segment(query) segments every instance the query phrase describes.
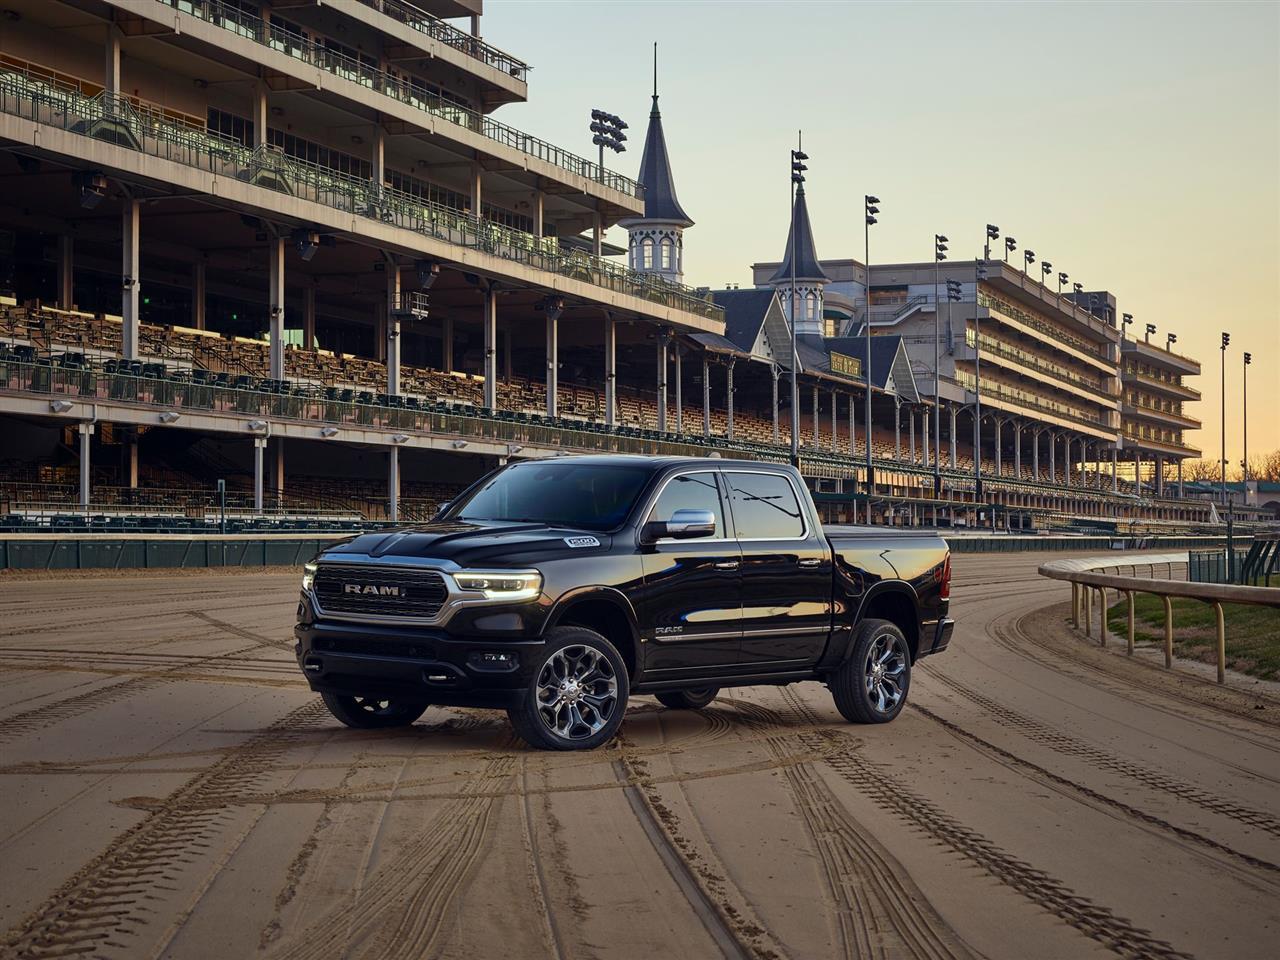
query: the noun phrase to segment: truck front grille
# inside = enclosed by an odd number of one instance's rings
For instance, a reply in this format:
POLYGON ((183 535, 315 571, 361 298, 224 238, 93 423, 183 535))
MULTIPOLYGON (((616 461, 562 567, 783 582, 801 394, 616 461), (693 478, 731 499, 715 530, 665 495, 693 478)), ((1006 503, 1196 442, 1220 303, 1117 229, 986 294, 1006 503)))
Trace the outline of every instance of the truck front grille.
POLYGON ((427 570, 321 566, 315 575, 314 588, 320 607, 327 613, 336 613, 413 618, 430 620, 437 616, 449 595, 444 579, 438 572, 427 570))

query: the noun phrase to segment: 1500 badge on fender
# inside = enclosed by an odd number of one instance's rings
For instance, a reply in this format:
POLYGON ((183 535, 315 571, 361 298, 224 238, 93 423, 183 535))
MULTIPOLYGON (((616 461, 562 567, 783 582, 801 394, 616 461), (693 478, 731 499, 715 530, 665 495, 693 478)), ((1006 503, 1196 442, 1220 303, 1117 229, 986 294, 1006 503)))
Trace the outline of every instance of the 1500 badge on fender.
POLYGON ((413 723, 431 704, 505 709, 521 738, 547 749, 590 749, 614 737, 632 694, 651 694, 670 709, 697 709, 710 703, 722 687, 814 681, 827 685, 842 716, 854 723, 893 721, 907 700, 913 663, 946 648, 950 639, 950 550, 935 533, 868 527, 823 527, 803 480, 793 467, 752 461, 601 456, 533 460, 510 464, 475 483, 429 524, 364 535, 327 549, 305 567, 295 638, 299 667, 337 719, 355 728, 390 727, 413 723))

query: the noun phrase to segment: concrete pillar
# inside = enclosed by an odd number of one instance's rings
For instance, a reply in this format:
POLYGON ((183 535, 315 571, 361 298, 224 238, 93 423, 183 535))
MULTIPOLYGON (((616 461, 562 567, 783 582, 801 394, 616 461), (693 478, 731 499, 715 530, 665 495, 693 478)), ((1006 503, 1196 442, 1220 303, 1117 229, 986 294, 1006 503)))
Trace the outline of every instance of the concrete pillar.
POLYGON ((683 412, 682 389, 682 350, 677 342, 674 351, 675 391, 674 401, 675 405, 675 431, 677 435, 683 435, 683 412))
POLYGON ((264 469, 264 453, 267 442, 267 437, 254 437, 254 508, 256 514, 261 515, 263 511, 264 469))
POLYGON ((704 353, 703 366, 703 421, 704 437, 710 437, 711 433, 710 377, 710 365, 706 355, 704 353))
POLYGON ((592 252, 595 257, 600 257, 602 253, 603 226, 600 212, 597 210, 592 213, 592 252))
POLYGON ((454 347, 454 327, 452 317, 445 317, 442 321, 442 371, 448 373, 453 371, 454 347))
POLYGON ((386 346, 387 395, 396 395, 400 394, 401 364, 401 321, 399 311, 399 304, 401 292, 399 267, 393 259, 386 263, 386 316, 385 320, 386 346))
POLYGON ((656 383, 657 405, 657 428, 660 433, 666 433, 668 417, 667 402, 667 356, 669 336, 666 332, 659 330, 656 339, 656 383))
POLYGON ((736 361, 731 358, 727 365, 726 395, 727 417, 727 435, 730 440, 734 439, 734 369, 736 361))
POLYGON ((1111 453, 1111 489, 1113 493, 1118 492, 1118 478, 1117 474, 1118 458, 1118 449, 1113 447, 1111 453))
POLYGON ((556 311, 548 310, 546 320, 546 345, 545 352, 546 374, 546 416, 554 418, 558 416, 558 315, 556 311))
POLYGON ((780 443, 779 414, 779 392, 778 388, 780 368, 774 363, 771 367, 772 391, 772 439, 775 444, 780 443))
POLYGON ((82 422, 77 425, 79 436, 79 503, 82 510, 87 513, 90 505, 91 497, 91 440, 94 430, 94 424, 90 422, 82 422))
POLYGON ((478 162, 474 162, 471 167, 470 176, 470 198, 472 215, 478 219, 482 216, 483 193, 482 180, 482 168, 478 162))
POLYGON ((371 148, 371 181, 376 189, 380 189, 386 184, 386 164, 385 160, 386 140, 386 133, 381 123, 375 122, 373 126, 371 148))
POLYGON ((497 408, 497 351, 496 347, 497 329, 496 307, 497 297, 492 284, 486 284, 484 289, 483 314, 484 364, 483 368, 484 384, 484 406, 492 410, 497 408))
POLYGON ((134 432, 130 438, 123 446, 124 469, 127 486, 132 489, 137 489, 139 478, 139 444, 136 432, 134 432))
POLYGON ((272 379, 283 380, 285 375, 284 308, 285 298, 284 281, 285 238, 274 238, 268 246, 269 266, 269 305, 270 331, 269 374, 272 379))
POLYGON ((533 231, 535 236, 540 238, 544 236, 544 194, 542 190, 538 189, 534 191, 534 197, 532 205, 533 217, 533 231))
POLYGON ((398 522, 400 492, 399 447, 391 447, 388 451, 388 518, 393 522, 398 522))
POLYGON ((121 52, 121 43, 122 33, 114 23, 107 23, 105 30, 106 34, 105 39, 104 80, 103 78, 104 91, 110 96, 115 96, 120 94, 121 52))
POLYGON ((316 337, 316 291, 314 286, 308 284, 304 290, 303 325, 303 332, 304 350, 313 351, 317 350, 316 337))
POLYGON ((254 139, 252 144, 256 147, 266 145, 268 141, 268 88, 264 80, 258 80, 254 87, 251 119, 254 127, 253 133, 254 139))
POLYGON ((58 306, 64 310, 71 310, 74 305, 74 237, 70 234, 63 234, 59 236, 58 268, 58 306))
POLYGON ((207 274, 205 261, 201 260, 192 265, 191 276, 191 286, 192 294, 190 323, 193 328, 202 330, 206 328, 207 274))
POLYGON ((612 427, 616 425, 616 412, 617 408, 616 399, 616 325, 612 315, 606 313, 604 324, 605 401, 606 408, 605 415, 606 426, 612 427))
POLYGON ((127 199, 123 203, 122 224, 122 351, 124 359, 133 360, 138 358, 139 352, 140 259, 139 252, 140 228, 140 204, 137 200, 127 199))

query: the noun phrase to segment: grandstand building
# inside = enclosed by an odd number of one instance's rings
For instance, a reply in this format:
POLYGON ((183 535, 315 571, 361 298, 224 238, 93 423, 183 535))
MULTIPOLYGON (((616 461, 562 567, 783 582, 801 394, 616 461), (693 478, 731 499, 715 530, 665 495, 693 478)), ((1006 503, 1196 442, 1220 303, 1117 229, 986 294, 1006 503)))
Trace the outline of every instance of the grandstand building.
POLYGON ((757 289, 712 291, 686 286, 685 235, 695 224, 678 197, 655 88, 638 180, 495 119, 501 105, 526 100, 528 65, 482 39, 482 0, 355 0, 329 5, 280 0, 7 0, 0 50, 0 398, 0 508, 19 517, 68 509, 86 519, 148 512, 207 524, 214 478, 227 480, 226 509, 251 516, 421 519, 477 476, 508 458, 597 451, 787 458, 791 440, 790 370, 797 374, 800 463, 829 518, 847 519, 868 502, 876 522, 1042 527, 1139 519, 1176 524, 1207 520, 1208 506, 1121 484, 1113 467, 1130 408, 1121 409, 1120 341, 1112 318, 1096 318, 1004 264, 979 283, 959 265, 943 273, 965 283, 934 394, 932 264, 874 265, 869 286, 862 264, 819 260, 802 190, 791 225, 797 257, 796 350, 791 350, 791 264, 756 265, 757 289), (971 430, 980 355, 982 489, 975 482, 971 430), (939 415, 949 442, 934 465, 925 438, 939 415), (628 231, 625 250, 603 242, 611 225, 628 231))
POLYGON ((1184 405, 1200 400, 1200 392, 1184 382, 1184 378, 1201 374, 1201 366, 1198 361, 1171 351, 1145 340, 1126 339, 1121 342, 1121 380, 1123 392, 1121 410, 1122 442, 1132 461, 1132 471, 1137 483, 1149 475, 1150 485, 1157 496, 1164 496, 1166 488, 1168 464, 1174 463, 1179 498, 1185 494, 1182 467, 1183 460, 1200 458, 1201 452, 1184 441, 1184 431, 1200 429, 1200 421, 1187 415, 1184 405))

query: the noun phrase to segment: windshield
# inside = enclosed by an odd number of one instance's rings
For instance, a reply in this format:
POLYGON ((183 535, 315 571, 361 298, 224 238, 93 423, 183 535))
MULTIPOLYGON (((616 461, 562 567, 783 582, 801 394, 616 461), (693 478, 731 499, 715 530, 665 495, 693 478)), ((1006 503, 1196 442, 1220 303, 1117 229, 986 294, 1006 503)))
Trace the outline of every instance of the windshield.
POLYGON ((552 525, 602 531, 616 528, 625 520, 651 473, 647 467, 636 465, 618 465, 536 461, 512 465, 484 482, 464 501, 449 511, 449 519, 541 522, 552 525))

